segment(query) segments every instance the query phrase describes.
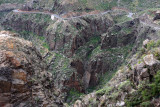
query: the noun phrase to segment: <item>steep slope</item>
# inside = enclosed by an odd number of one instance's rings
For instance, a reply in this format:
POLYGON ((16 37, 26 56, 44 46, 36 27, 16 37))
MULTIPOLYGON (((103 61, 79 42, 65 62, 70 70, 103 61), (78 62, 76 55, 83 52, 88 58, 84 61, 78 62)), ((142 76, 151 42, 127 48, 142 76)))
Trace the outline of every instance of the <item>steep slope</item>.
MULTIPOLYGON (((71 106, 78 107, 86 107, 90 106, 97 107, 109 107, 107 106, 116 107, 122 106, 133 107, 148 107, 152 106, 154 107, 158 107, 160 102, 159 97, 159 69, 160 71, 159 64, 160 64, 159 57, 160 56, 159 51, 160 44, 159 35, 159 30, 157 33, 153 33, 151 29, 148 34, 142 35, 138 37, 137 42, 137 44, 139 40, 145 36, 147 36, 144 38, 149 38, 144 41, 143 40, 143 44, 142 48, 139 44, 139 48, 137 52, 135 52, 135 48, 133 48, 131 56, 126 60, 126 64, 122 65, 124 66, 119 67, 117 72, 109 82, 105 82, 105 83, 102 88, 98 90, 87 95, 80 96, 80 100, 78 100, 71 106)), ((108 77, 107 75, 103 78, 108 77)))
POLYGON ((53 94, 53 90, 54 86, 52 80, 53 82, 52 74, 46 71, 46 66, 45 62, 42 61, 42 57, 38 51, 33 47, 32 43, 23 39, 16 37, 14 37, 18 35, 3 31, 0 34, 0 83, 1 87, 0 88, 0 106, 15 106, 13 107, 22 106, 52 106, 52 105, 56 106, 55 102, 57 98, 53 94))
POLYGON ((67 20, 63 19, 57 19, 51 20, 50 15, 40 14, 36 13, 38 14, 16 13, 12 12, 7 15, 7 17, 3 20, 2 25, 7 29, 12 29, 12 30, 21 32, 24 31, 31 32, 41 36, 45 36, 45 37, 47 40, 50 50, 57 50, 63 53, 67 54, 67 56, 72 56, 72 55, 74 52, 76 50, 85 43, 88 42, 91 37, 100 35, 105 32, 106 32, 109 27, 113 25, 113 23, 114 23, 112 18, 109 14, 99 15, 91 15, 78 18, 68 19, 67 20), (82 43, 76 44, 74 44, 80 41, 82 43))
POLYGON ((36 0, 16 1, 18 2, 5 0, 0 7, 2 12, 0 18, 1 26, 13 32, 1 32, 0 37, 1 44, 0 47, 2 56, 1 61, 0 71, 2 71, 2 75, 0 75, 1 83, 5 88, 1 87, 2 92, 2 96, 0 104, 4 105, 23 106, 33 106, 37 107, 42 106, 59 106, 90 107, 125 106, 149 106, 151 105, 158 106, 159 98, 159 52, 159 42, 160 36, 159 29, 160 31, 158 16, 159 18, 158 8, 150 9, 152 7, 159 7, 159 0, 131 0, 78 0, 36 0), (21 72, 26 73, 25 78, 22 78, 21 72), (24 38, 22 39, 12 36, 18 36, 24 38), (32 44, 24 39, 34 42, 32 44), (21 10, 10 10, 21 8, 21 10), (5 52, 9 51, 9 55, 5 52), (111 11, 104 12, 104 11, 109 10, 111 11))

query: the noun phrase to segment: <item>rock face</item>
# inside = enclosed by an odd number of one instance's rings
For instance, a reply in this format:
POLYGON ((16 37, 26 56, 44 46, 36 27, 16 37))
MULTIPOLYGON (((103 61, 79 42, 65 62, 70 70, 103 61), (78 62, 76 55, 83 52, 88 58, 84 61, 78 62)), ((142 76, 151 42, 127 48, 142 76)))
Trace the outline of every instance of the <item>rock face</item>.
POLYGON ((156 13, 154 18, 153 21, 158 20, 160 19, 160 13, 156 13))
POLYGON ((45 29, 49 24, 47 23, 51 20, 49 15, 33 14, 35 15, 31 14, 22 14, 10 12, 11 13, 7 14, 7 18, 4 19, 2 23, 2 24, 6 29, 10 29, 20 32, 20 31, 23 32, 23 31, 28 32, 32 32, 38 35, 45 35, 45 30, 47 29, 45 29), (39 21, 40 20, 42 21, 39 21))
POLYGON ((31 42, 15 37, 13 37, 3 33, 4 34, 0 34, 0 86, 0 106, 45 106, 54 105, 56 106, 54 98, 54 95, 49 92, 53 91, 52 75, 50 73, 46 72, 45 64, 42 60, 42 58, 38 51, 33 47, 31 42))
POLYGON ((7 15, 2 24, 5 28, 10 28, 17 31, 23 31, 32 32, 38 35, 45 35, 45 39, 46 38, 49 45, 50 50, 64 51, 62 52, 68 55, 66 56, 72 56, 79 47, 84 45, 87 41, 88 42, 91 37, 95 36, 99 36, 104 33, 107 32, 108 28, 112 26, 114 23, 110 15, 109 14, 103 15, 96 15, 86 16, 79 18, 75 18, 66 20, 56 19, 53 21, 51 21, 51 19, 49 15, 39 14, 29 15, 25 14, 13 13, 11 13, 7 15))
MULTIPOLYGON (((138 48, 142 42, 138 40, 145 40, 146 38, 155 37, 154 39, 156 39, 156 34, 152 32, 152 30, 151 29, 147 27, 141 26, 139 19, 134 19, 134 20, 126 22, 121 24, 115 25, 113 27, 109 27, 108 32, 101 35, 100 49, 99 50, 97 49, 94 50, 94 46, 95 45, 91 44, 87 47, 87 49, 90 48, 90 50, 86 50, 82 51, 79 55, 83 54, 85 57, 86 58, 88 54, 90 55, 90 59, 87 61, 85 60, 80 62, 84 63, 82 64, 81 64, 84 69, 82 73, 82 76, 84 88, 87 88, 92 86, 96 86, 99 82, 100 77, 106 73, 107 73, 116 69, 118 69, 116 68, 122 64, 125 59, 126 55, 125 52, 128 53, 131 51, 133 52, 137 50, 137 46, 138 48), (95 53, 96 51, 100 52, 96 55, 94 55, 94 51, 95 53), (122 48, 122 51, 116 52, 116 50, 121 50, 122 48), (109 51, 109 50, 113 50, 114 51, 109 51), (153 35, 155 36, 150 36, 153 35), (86 53, 84 52, 87 51, 86 53)), ((80 66, 80 64, 76 65, 77 72, 81 70, 78 66, 80 66)), ((144 75, 143 73, 146 73, 145 68, 144 71, 141 73, 144 75)))
POLYGON ((55 12, 53 13, 57 12, 60 13, 64 11, 64 8, 60 2, 62 1, 54 0, 44 0, 46 1, 42 0, 28 0, 28 2, 23 5, 22 10, 27 10, 28 11, 33 10, 46 11, 55 12))
POLYGON ((138 63, 133 71, 133 78, 132 78, 135 84, 136 83, 138 85, 140 81, 145 80, 152 80, 153 77, 160 68, 160 61, 159 61, 156 59, 155 59, 153 54, 149 54, 151 55, 147 55, 143 58, 143 62, 139 64, 138 63))
POLYGON ((109 29, 109 33, 108 31, 107 33, 102 35, 102 39, 101 44, 102 42, 101 48, 104 49, 116 47, 120 46, 124 46, 130 44, 134 44, 138 35, 138 29, 137 29, 140 24, 139 19, 134 19, 134 20, 126 22, 125 23, 120 25, 116 25, 109 29))
MULTIPOLYGON (((95 92, 93 92, 89 94, 82 97, 73 104, 72 107, 87 107, 91 105, 91 106, 96 107, 105 107, 109 106, 114 107, 119 107, 128 106, 126 100, 129 97, 137 98, 136 102, 139 97, 141 97, 141 94, 138 98, 136 97, 135 97, 133 93, 138 92, 136 91, 140 88, 137 86, 141 85, 144 86, 143 85, 139 83, 145 83, 145 85, 149 84, 148 82, 152 83, 153 82, 153 78, 157 72, 159 69, 160 71, 160 61, 152 54, 148 54, 152 51, 147 52, 147 51, 144 52, 149 53, 141 59, 139 59, 139 56, 133 55, 133 56, 130 60, 131 68, 126 66, 123 67, 118 70, 114 77, 106 84, 105 84, 104 88, 101 89, 95 92), (136 60, 133 59, 136 58, 136 60), (141 64, 140 62, 141 60, 141 64)), ((153 107, 158 107, 159 105, 159 98, 151 97, 152 98, 148 100, 149 104, 155 106, 153 107)), ((135 104, 137 106, 143 103, 143 101, 140 102, 135 104)), ((132 104, 133 103, 131 102, 136 100, 128 100, 130 101, 128 102, 132 104)), ((144 87, 144 89, 145 91, 145 88, 148 89, 147 87, 144 87)), ((155 49, 158 51, 159 53, 159 49, 155 49)))
POLYGON ((86 43, 94 36, 99 36, 108 30, 109 27, 113 25, 114 22, 110 16, 111 15, 95 15, 91 16, 85 16, 80 18, 76 18, 65 20, 58 20, 53 24, 50 25, 50 27, 48 27, 46 34, 49 45, 51 50, 56 50, 60 51, 64 49, 64 53, 68 55, 66 56, 73 56, 73 55, 78 48, 82 46, 86 43))
MULTIPOLYGON (((132 51, 133 53, 137 51, 137 49, 144 39, 152 39, 156 31, 149 27, 142 26, 138 18, 127 22, 115 25, 113 20, 110 14, 91 15, 68 19, 57 19, 51 20, 50 15, 38 14, 24 14, 10 12, 1 24, 6 27, 21 32, 25 31, 28 33, 32 32, 38 35, 44 35, 51 51, 51 55, 47 55, 45 60, 49 62, 48 66, 42 57, 36 49, 32 45, 30 42, 14 37, 7 33, 1 34, 0 39, 0 73, 0 85, 5 86, 0 88, 1 95, 0 98, 0 106, 8 105, 19 106, 62 106, 70 90, 73 89, 80 92, 87 92, 87 88, 97 86, 104 73, 111 77, 110 73, 116 70, 125 60, 128 54, 132 51), (49 71, 53 73, 53 78, 51 74, 45 71, 49 71), (56 49, 56 53, 54 53, 56 49)), ((125 68, 125 70, 120 70, 107 86, 110 89, 103 90, 103 96, 100 96, 96 93, 92 93, 77 101, 76 100, 75 107, 100 106, 124 106, 125 96, 133 90, 130 82, 125 79, 130 77, 133 82, 137 85, 142 81, 146 79, 151 80, 156 71, 160 67, 159 61, 156 60, 153 55, 148 55, 143 59, 143 63, 138 64, 132 69, 125 68)), ((47 10, 52 11, 52 7, 48 9, 46 5, 42 8, 33 5, 41 5, 42 0, 33 0, 24 9, 29 10, 33 9, 38 10, 47 10)), ((144 42, 144 47, 147 47, 148 41, 144 42)))

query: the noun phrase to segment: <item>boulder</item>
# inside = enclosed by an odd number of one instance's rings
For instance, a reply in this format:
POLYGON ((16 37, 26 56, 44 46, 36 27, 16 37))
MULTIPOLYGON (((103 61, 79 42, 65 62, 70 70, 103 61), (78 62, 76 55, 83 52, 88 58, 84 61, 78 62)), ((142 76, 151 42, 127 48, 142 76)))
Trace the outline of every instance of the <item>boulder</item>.
POLYGON ((153 75, 157 74, 156 73, 160 68, 160 61, 159 61, 156 59, 155 59, 153 54, 149 54, 151 55, 147 55, 143 58, 145 65, 146 63, 146 67, 150 70, 150 74, 153 75))
POLYGON ((147 44, 150 42, 149 39, 147 39, 143 41, 143 47, 146 48, 147 48, 147 44))
POLYGON ((145 78, 149 77, 150 75, 147 68, 146 68, 142 69, 142 70, 140 74, 140 78, 143 80, 145 78))
POLYGON ((78 100, 77 100, 74 105, 73 107, 83 107, 82 101, 78 100))
POLYGON ((154 19, 153 17, 153 21, 158 20, 160 19, 160 13, 156 13, 154 19))

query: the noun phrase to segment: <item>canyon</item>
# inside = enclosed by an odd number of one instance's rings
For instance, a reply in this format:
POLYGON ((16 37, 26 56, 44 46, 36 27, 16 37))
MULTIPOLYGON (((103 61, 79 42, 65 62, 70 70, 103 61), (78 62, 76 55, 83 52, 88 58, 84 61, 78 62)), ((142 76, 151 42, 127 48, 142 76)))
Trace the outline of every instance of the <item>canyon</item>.
POLYGON ((140 0, 136 6, 136 1, 110 0, 106 0, 99 2, 96 0, 94 2, 89 0, 84 1, 72 0, 23 0, 8 2, 7 0, 0 3, 0 87, 0 106, 5 107, 152 107, 158 107, 160 103, 159 79, 160 75, 160 38, 159 1, 153 2, 152 0, 146 1, 146 4, 140 0), (158 8, 153 8, 153 5, 158 8))

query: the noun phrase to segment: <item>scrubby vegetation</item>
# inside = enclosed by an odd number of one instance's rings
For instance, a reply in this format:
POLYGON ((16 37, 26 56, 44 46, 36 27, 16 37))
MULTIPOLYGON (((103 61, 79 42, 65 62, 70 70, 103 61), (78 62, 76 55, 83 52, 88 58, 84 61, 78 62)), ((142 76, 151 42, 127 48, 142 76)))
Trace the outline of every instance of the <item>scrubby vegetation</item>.
POLYGON ((68 101, 70 105, 74 103, 78 98, 79 100, 80 95, 81 97, 85 94, 83 93, 81 93, 75 90, 76 89, 71 89, 68 94, 67 99, 67 103, 68 101))
MULTIPOLYGON (((133 19, 128 16, 127 15, 133 11, 136 18, 146 13, 149 17, 153 18, 159 6, 160 2, 157 0, 134 0, 80 0, 39 0, 37 1, 31 0, 31 7, 25 7, 35 11, 52 12, 62 14, 67 17, 86 14, 85 12, 95 12, 111 10, 112 11, 106 14, 90 15, 76 18, 64 19, 64 18, 51 20, 51 16, 46 14, 33 13, 31 14, 9 12, 9 13, 0 13, 1 17, 5 18, 2 24, 7 30, 16 30, 22 38, 32 41, 34 45, 42 55, 41 60, 45 62, 43 70, 48 71, 49 78, 53 78, 53 81, 49 81, 52 79, 45 79, 50 82, 46 87, 48 92, 50 88, 53 88, 53 96, 57 99, 55 103, 62 105, 62 103, 67 103, 72 106, 78 99, 78 103, 85 104, 83 100, 84 95, 88 101, 86 105, 89 107, 105 106, 109 104, 113 104, 112 107, 119 105, 130 107, 138 106, 147 107, 151 107, 151 103, 152 99, 160 98, 160 72, 158 69, 155 76, 149 74, 149 80, 141 79, 138 67, 146 73, 150 72, 151 69, 147 68, 148 67, 144 61, 144 59, 147 55, 151 54, 152 59, 160 60, 160 48, 159 32, 147 23, 147 25, 140 23, 144 21, 139 18, 133 19), (148 43, 144 45, 143 42, 146 38, 148 43), (145 8, 147 10, 140 11, 145 8), (7 14, 7 18, 3 16, 7 14), (156 7, 151 9, 152 6, 156 7), (138 77, 135 79, 135 75, 138 77)), ((19 3, 24 3, 24 0, 11 1, 7 0, 1 0, 0 4, 9 2, 12 3, 18 2, 19 3)), ((40 103, 39 97, 35 97, 36 103, 40 103)), ((39 78, 35 78, 37 82, 39 78)))
POLYGON ((150 107, 150 103, 151 99, 155 98, 159 98, 160 92, 160 71, 158 71, 156 75, 154 77, 151 83, 144 83, 140 84, 138 91, 134 92, 129 96, 128 95, 128 99, 126 99, 126 101, 127 107, 136 106, 140 105, 144 107, 150 107))

